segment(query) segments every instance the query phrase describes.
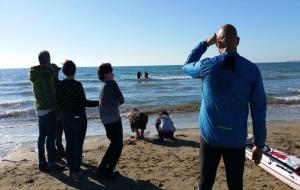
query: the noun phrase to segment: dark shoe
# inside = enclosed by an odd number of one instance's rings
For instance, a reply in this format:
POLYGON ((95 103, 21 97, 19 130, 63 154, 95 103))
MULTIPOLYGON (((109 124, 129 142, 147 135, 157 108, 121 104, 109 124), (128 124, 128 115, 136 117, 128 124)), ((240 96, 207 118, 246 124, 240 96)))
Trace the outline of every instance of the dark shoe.
POLYGON ((109 179, 119 177, 121 176, 120 172, 116 171, 112 172, 111 172, 107 174, 107 178, 111 178, 109 179))
POLYGON ((160 138, 158 139, 156 139, 154 140, 160 143, 164 143, 164 139, 160 138))
POLYGON ((54 164, 48 164, 48 170, 51 172, 55 172, 62 171, 66 168, 63 166, 61 166, 56 163, 52 163, 54 164))
POLYGON ((47 162, 43 162, 45 163, 40 163, 39 166, 39 170, 42 172, 48 172, 48 166, 47 162))
POLYGON ((178 140, 177 139, 173 137, 171 137, 170 140, 174 142, 178 140))
POLYGON ((72 173, 70 174, 73 181, 74 180, 75 182, 79 182, 81 177, 82 177, 82 173, 80 172, 75 172, 77 173, 72 173))
POLYGON ((102 177, 100 178, 105 177, 106 177, 108 173, 107 169, 103 168, 98 168, 96 172, 96 176, 98 177, 102 177))

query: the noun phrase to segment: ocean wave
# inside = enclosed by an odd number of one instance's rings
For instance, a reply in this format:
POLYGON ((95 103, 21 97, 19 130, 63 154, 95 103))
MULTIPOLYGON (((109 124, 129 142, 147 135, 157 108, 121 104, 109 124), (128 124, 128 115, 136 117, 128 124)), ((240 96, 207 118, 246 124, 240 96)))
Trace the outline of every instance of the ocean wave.
MULTIPOLYGON (((129 113, 131 109, 136 108, 140 109, 148 114, 159 114, 162 110, 167 110, 171 112, 190 112, 199 111, 200 107, 200 100, 193 102, 176 104, 172 105, 171 104, 163 105, 148 105, 144 102, 136 102, 127 104, 121 107, 121 112, 122 116, 126 116, 129 113)), ((21 101, 1 103, 0 106, 0 119, 7 118, 36 118, 35 110, 33 106, 32 101, 26 100, 28 101, 21 101), (25 104, 28 106, 19 106, 25 104)), ((267 100, 269 106, 279 106, 300 105, 300 95, 296 96, 268 96, 267 100)), ((87 109, 87 114, 88 118, 94 119, 98 118, 98 109, 87 109)))
POLYGON ((168 76, 164 77, 155 77, 150 79, 159 80, 185 80, 192 79, 192 77, 186 76, 168 76))
POLYGON ((287 88, 288 93, 289 92, 300 93, 300 89, 294 88, 287 88))
POLYGON ((79 79, 80 82, 87 83, 100 83, 99 79, 79 79))
POLYGON ((270 96, 272 97, 268 97, 268 104, 274 105, 275 104, 282 104, 289 105, 300 104, 300 96, 280 96, 282 97, 278 96, 270 96))
POLYGON ((13 91, 13 90, 5 92, 2 92, 2 95, 7 95, 5 96, 10 95, 15 95, 29 97, 27 96, 32 96, 33 94, 33 93, 32 89, 29 88, 24 90, 19 91, 17 90, 13 91))
POLYGON ((33 108, 29 108, 31 109, 19 110, 0 110, 0 119, 6 118, 17 117, 15 118, 20 117, 31 117, 35 116, 35 109, 33 108))
POLYGON ((22 100, 18 101, 14 101, 4 102, 0 103, 0 108, 15 108, 20 107, 24 105, 28 105, 33 104, 33 101, 29 100, 22 100))
POLYGON ((158 81, 173 80, 187 80, 192 79, 192 77, 186 76, 168 76, 164 77, 151 77, 147 79, 143 79, 129 78, 128 78, 124 80, 131 81, 158 81))
POLYGON ((122 110, 122 116, 127 116, 132 108, 137 108, 147 114, 158 114, 162 111, 166 110, 170 112, 188 112, 199 111, 200 109, 200 103, 198 102, 192 102, 194 103, 190 103, 175 105, 155 106, 146 106, 148 107, 139 106, 133 107, 129 109, 128 107, 126 110, 122 110))
POLYGON ((0 82, 0 86, 30 86, 31 84, 29 80, 23 80, 21 81, 6 81, 0 82))

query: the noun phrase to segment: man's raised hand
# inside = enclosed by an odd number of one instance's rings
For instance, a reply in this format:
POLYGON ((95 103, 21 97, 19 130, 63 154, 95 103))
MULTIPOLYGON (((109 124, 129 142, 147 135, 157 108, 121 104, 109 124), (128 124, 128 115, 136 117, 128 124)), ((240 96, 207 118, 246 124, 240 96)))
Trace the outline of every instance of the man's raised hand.
POLYGON ((208 44, 208 46, 210 46, 216 43, 217 37, 215 32, 213 35, 214 36, 209 37, 206 41, 208 44))

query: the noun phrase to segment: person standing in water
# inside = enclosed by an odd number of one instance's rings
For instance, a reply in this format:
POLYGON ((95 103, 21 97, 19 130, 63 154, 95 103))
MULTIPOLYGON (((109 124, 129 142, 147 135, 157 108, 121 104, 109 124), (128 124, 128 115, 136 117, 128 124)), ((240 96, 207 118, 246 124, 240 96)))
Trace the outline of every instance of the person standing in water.
POLYGON ((144 78, 147 79, 149 78, 149 74, 146 70, 144 73, 144 78))
POLYGON ((217 170, 221 157, 223 157, 226 171, 227 183, 230 190, 239 190, 243 189, 243 176, 245 160, 245 146, 247 135, 247 120, 250 107, 253 124, 253 131, 255 139, 255 145, 252 151, 254 163, 259 164, 261 160, 266 137, 266 96, 262 78, 259 70, 257 66, 237 53, 237 47, 239 44, 239 39, 236 29, 233 25, 227 24, 220 28, 218 32, 206 40, 201 42, 190 54, 183 68, 186 73, 193 77, 202 79, 202 99, 200 115, 200 127, 201 131, 200 148, 200 167, 199 190, 206 190, 212 189, 215 179, 217 170), (204 54, 208 47, 215 44, 221 55, 200 60, 201 56, 204 54))
POLYGON ((141 71, 138 71, 137 74, 137 79, 142 79, 143 77, 141 71))

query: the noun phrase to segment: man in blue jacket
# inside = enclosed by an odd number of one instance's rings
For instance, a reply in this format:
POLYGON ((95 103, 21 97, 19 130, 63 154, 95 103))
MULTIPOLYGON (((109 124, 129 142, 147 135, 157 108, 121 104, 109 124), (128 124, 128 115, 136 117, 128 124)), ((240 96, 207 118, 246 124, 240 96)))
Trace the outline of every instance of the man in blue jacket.
POLYGON ((243 188, 243 176, 245 157, 245 144, 247 136, 247 120, 250 107, 253 124, 253 131, 255 139, 255 145, 253 149, 253 159, 256 165, 260 163, 262 155, 262 150, 265 144, 266 134, 266 98, 262 78, 259 70, 257 66, 237 53, 237 47, 239 43, 239 38, 236 30, 233 25, 227 24, 220 28, 220 30, 211 37, 201 43, 192 51, 182 69, 189 75, 195 78, 201 78, 203 95, 200 113, 200 120, 201 140, 200 151, 200 172, 199 189, 204 190, 211 189, 215 180, 216 173, 221 157, 223 157, 226 171, 227 183, 230 190, 239 190, 243 188), (221 54, 211 58, 200 59, 210 45, 214 44, 215 44, 221 54))

